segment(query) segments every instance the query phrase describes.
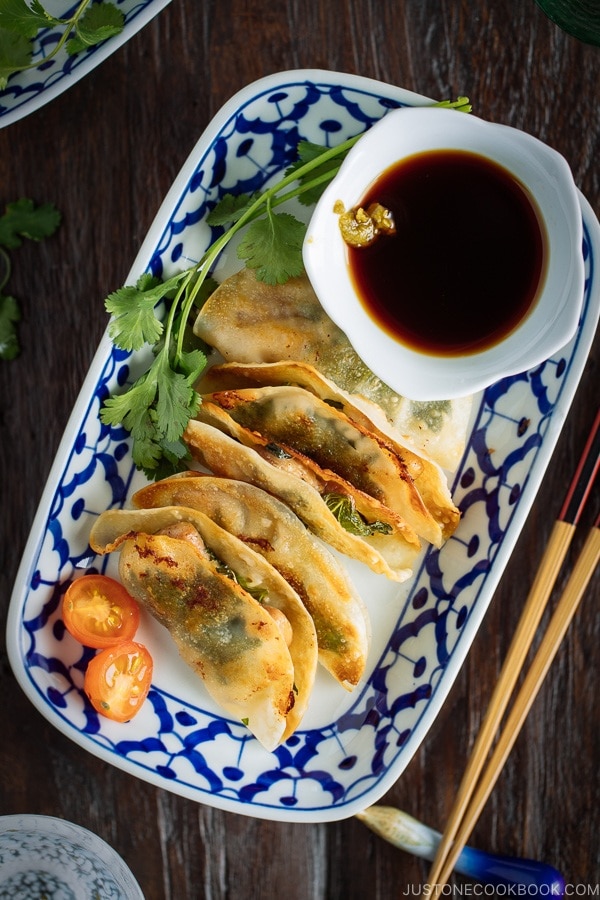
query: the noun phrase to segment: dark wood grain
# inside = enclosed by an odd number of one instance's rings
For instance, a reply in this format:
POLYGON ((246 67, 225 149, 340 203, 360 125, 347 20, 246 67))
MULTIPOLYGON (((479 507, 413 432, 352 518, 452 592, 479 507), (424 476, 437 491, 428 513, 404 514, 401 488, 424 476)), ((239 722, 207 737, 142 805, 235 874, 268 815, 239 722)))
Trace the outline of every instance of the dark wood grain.
MULTIPOLYGON (((106 323, 102 299, 122 284, 166 191, 212 116, 237 90, 263 75, 291 68, 318 67, 375 77, 436 98, 468 93, 481 116, 527 129, 564 153, 597 215, 600 211, 600 51, 561 33, 531 0, 326 0, 176 0, 155 20, 71 90, 28 117, 0 131, 0 200, 3 204, 23 196, 55 203, 63 213, 62 227, 51 240, 15 251, 10 289, 22 301, 21 357, 0 364, 0 414, 2 494, 0 553, 0 601, 2 636, 15 573, 63 430, 106 323)), ((25 698, 11 673, 2 640, 0 659, 2 734, 0 741, 0 813, 33 812, 61 816, 96 831, 124 857, 150 900, 195 900, 199 898, 392 898, 423 883, 427 865, 376 838, 354 819, 322 825, 271 823, 222 812, 159 790, 92 757, 52 728, 25 698)), ((595 886, 600 880, 600 743, 598 685, 600 681, 600 579, 595 577, 471 841, 490 850, 543 859, 558 867, 570 883, 595 886)), ((385 800, 441 830, 537 565, 598 402, 600 345, 596 342, 548 472, 471 652, 430 734, 385 800)), ((596 490, 587 518, 568 555, 573 561, 599 500, 596 490)), ((456 887, 468 883, 455 875, 456 887)))

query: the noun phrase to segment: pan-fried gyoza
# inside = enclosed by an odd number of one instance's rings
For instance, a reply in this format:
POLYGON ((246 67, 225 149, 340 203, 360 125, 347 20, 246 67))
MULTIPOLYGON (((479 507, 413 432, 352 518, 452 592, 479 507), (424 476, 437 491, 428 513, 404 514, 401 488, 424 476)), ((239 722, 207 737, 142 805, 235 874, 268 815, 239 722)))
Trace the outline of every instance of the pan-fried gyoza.
POLYGON ((364 671, 369 645, 369 625, 367 611, 338 561, 321 542, 315 539, 289 507, 259 488, 245 482, 190 472, 148 485, 135 493, 131 501, 138 507, 179 506, 201 510, 220 526, 265 557, 295 589, 314 621, 321 664, 347 689, 355 688, 364 671))
POLYGON ((144 487, 132 497, 136 509, 101 513, 91 532, 90 545, 98 554, 120 550, 119 571, 124 585, 143 606, 169 630, 184 660, 201 676, 209 693, 226 712, 244 722, 269 751, 298 729, 313 689, 317 659, 347 691, 356 687, 365 672, 370 636, 369 618, 362 601, 335 555, 322 542, 394 581, 403 582, 411 576, 424 539, 439 548, 460 521, 442 468, 454 468, 463 449, 471 400, 419 405, 397 395, 365 366, 344 335, 325 314, 305 276, 276 286, 259 283, 252 272, 243 270, 219 286, 198 315, 194 331, 226 359, 209 368, 196 385, 201 404, 182 435, 193 459, 211 473, 190 471, 144 487))
POLYGON ((334 405, 295 385, 282 385, 273 387, 250 388, 216 392, 203 396, 203 401, 218 405, 240 425, 280 445, 290 448, 311 459, 325 473, 333 472, 355 488, 376 499, 402 517, 418 536, 437 546, 442 544, 442 529, 426 507, 404 461, 393 449, 372 432, 354 422, 334 405))
POLYGON ((313 621, 293 588, 262 556, 199 511, 180 507, 164 507, 156 509, 107 511, 99 516, 91 530, 90 545, 98 554, 120 550, 119 572, 122 583, 135 599, 169 630, 183 658, 202 679, 209 693, 225 711, 243 722, 269 751, 295 731, 305 712, 313 685, 317 660, 317 642, 313 621))
POLYGON ((379 441, 388 445, 404 464, 429 513, 440 526, 443 539, 447 539, 454 531, 458 524, 460 515, 452 499, 445 473, 439 465, 422 453, 417 452, 406 440, 401 442, 373 403, 367 409, 355 397, 340 388, 309 364, 296 361, 283 361, 275 363, 229 363, 213 365, 205 374, 196 389, 202 394, 260 386, 293 385, 304 388, 343 413, 351 420, 377 437, 379 441))
POLYGON ((220 352, 225 361, 243 363, 279 362, 288 360, 308 363, 340 388, 351 394, 370 417, 383 417, 390 429, 444 468, 452 470, 458 463, 464 448, 472 402, 470 397, 450 401, 414 402, 397 394, 371 372, 355 351, 345 335, 325 313, 306 275, 291 279, 284 284, 271 285, 258 281, 251 270, 245 268, 222 282, 201 309, 194 326, 195 334, 220 352))
POLYGON ((353 487, 333 472, 324 472, 313 461, 294 450, 277 444, 240 425, 215 404, 202 402, 196 419, 190 420, 184 434, 184 439, 196 461, 218 475, 254 484, 286 503, 313 533, 341 552, 366 564, 375 572, 397 581, 405 581, 412 573, 412 567, 421 547, 418 537, 403 519, 376 499, 353 487))

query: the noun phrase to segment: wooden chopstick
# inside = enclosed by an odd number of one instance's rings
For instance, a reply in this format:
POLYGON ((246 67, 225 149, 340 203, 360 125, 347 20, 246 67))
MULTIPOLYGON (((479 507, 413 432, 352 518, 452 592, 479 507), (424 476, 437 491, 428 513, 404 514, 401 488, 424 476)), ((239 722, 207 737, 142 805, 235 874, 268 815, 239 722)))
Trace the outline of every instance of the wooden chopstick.
POLYGON ((478 781, 537 630, 540 621, 565 558, 600 464, 600 413, 599 409, 555 524, 531 588, 461 783, 428 877, 428 886, 443 887, 498 777, 554 655, 597 563, 597 551, 600 544, 599 520, 594 525, 536 656, 479 788, 478 781), (525 684, 532 697, 525 693, 525 684))
POLYGON ((450 875, 461 851, 469 837, 510 753, 530 709, 536 697, 594 571, 600 559, 600 514, 588 536, 557 606, 516 699, 484 773, 471 799, 456 835, 450 851, 435 882, 436 887, 443 887, 450 875))

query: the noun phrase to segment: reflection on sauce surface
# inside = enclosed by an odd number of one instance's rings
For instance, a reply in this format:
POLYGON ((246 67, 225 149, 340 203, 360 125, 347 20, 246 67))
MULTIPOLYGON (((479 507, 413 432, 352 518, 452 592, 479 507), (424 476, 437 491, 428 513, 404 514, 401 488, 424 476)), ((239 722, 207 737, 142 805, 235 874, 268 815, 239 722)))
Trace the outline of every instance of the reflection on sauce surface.
POLYGON ((359 299, 374 320, 389 334, 415 349, 440 355, 457 355, 481 351, 505 338, 532 308, 542 286, 545 269, 545 229, 528 191, 505 169, 483 157, 465 151, 441 150, 414 155, 385 171, 361 200, 362 207, 377 201, 393 212, 396 233, 382 236, 369 247, 347 248, 350 271, 359 299))

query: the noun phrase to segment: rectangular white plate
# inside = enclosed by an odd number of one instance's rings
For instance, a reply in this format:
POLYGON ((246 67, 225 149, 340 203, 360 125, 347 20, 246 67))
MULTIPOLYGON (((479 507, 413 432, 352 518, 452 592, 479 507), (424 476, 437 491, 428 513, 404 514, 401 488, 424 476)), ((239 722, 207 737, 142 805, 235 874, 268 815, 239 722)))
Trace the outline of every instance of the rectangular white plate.
MULTIPOLYGON (((116 560, 95 558, 87 546, 91 523, 102 510, 125 505, 145 478, 133 468, 127 433, 100 425, 99 410, 107 395, 142 370, 146 356, 120 353, 104 336, 72 414, 45 489, 14 588, 7 627, 9 657, 18 681, 36 708, 62 732, 90 752, 140 778, 197 801, 247 815, 271 819, 309 822, 342 819, 377 801, 403 771, 430 728, 466 656, 539 487, 585 365, 600 310, 600 226, 582 196, 586 285, 581 323, 575 338, 562 352, 530 372, 506 379, 476 397, 466 451, 452 479, 453 495, 463 514, 458 530, 442 549, 424 552, 412 581, 400 587, 354 563, 344 562, 371 612, 373 639, 366 680, 350 695, 320 671, 308 712, 300 730, 272 754, 265 751, 240 723, 225 718, 181 659, 165 630, 144 616, 138 638, 149 646, 155 661, 153 688, 143 709, 129 724, 119 724, 95 715, 81 691, 88 654, 65 632, 60 616, 60 602, 74 571, 89 568, 116 574, 116 560)), ((222 193, 254 190, 291 164, 299 138, 330 145, 362 131, 393 107, 428 103, 428 99, 366 78, 302 69, 267 77, 242 90, 220 111, 199 140, 163 204, 129 275, 132 284, 144 270, 168 276, 197 260, 213 238, 204 216, 222 193)))

